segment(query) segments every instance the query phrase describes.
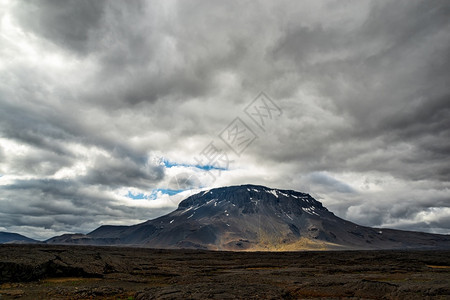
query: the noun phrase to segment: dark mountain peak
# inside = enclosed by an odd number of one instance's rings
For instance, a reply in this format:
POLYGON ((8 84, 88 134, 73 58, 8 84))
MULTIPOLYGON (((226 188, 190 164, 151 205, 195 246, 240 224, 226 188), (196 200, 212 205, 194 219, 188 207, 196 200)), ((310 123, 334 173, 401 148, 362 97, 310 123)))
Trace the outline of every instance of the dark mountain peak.
POLYGON ((247 184, 243 185, 223 187, 207 190, 191 196, 181 202, 180 203, 178 209, 184 209, 196 206, 200 206, 214 202, 228 202, 232 205, 240 207, 249 207, 258 205, 269 206, 284 208, 288 207, 291 208, 306 209, 327 211, 327 209, 323 207, 321 203, 313 198, 309 194, 290 190, 273 189, 264 186, 247 184))

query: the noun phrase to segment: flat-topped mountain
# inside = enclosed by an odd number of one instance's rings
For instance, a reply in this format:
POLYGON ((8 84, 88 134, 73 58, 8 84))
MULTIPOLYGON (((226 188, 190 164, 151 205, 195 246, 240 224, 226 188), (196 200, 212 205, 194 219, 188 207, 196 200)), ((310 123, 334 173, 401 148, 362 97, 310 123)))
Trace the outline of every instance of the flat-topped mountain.
POLYGON ((181 202, 176 210, 164 216, 133 226, 102 226, 86 235, 81 234, 67 235, 52 238, 46 243, 108 245, 129 245, 156 248, 190 248, 220 250, 245 250, 249 251, 266 250, 311 250, 346 249, 450 249, 450 236, 388 229, 380 229, 361 226, 342 219, 336 216, 308 194, 290 190, 282 190, 253 185, 242 185, 211 189, 191 196, 181 202))

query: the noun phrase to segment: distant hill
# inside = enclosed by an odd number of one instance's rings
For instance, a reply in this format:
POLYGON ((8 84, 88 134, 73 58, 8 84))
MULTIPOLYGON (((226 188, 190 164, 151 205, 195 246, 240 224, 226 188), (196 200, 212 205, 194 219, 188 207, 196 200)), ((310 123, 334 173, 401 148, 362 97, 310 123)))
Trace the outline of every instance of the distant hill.
POLYGON ((336 216, 308 194, 290 190, 281 190, 253 185, 243 185, 218 188, 201 192, 182 201, 176 210, 164 216, 134 226, 102 226, 88 234, 69 234, 49 239, 46 243, 57 244, 126 245, 159 248, 187 248, 221 250, 270 251, 284 250, 289 251, 306 250, 353 249, 450 249, 450 236, 426 233, 364 227, 342 219, 336 216))
POLYGON ((11 243, 35 243, 40 242, 35 240, 34 240, 25 236, 15 233, 4 232, 0 232, 0 244, 11 243))

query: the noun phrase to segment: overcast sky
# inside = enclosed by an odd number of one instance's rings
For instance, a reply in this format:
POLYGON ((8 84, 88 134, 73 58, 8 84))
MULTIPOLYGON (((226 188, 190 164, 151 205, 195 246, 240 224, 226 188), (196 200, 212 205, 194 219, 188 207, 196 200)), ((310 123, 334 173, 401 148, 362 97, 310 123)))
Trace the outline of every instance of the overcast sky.
POLYGON ((157 217, 174 209, 182 198, 199 189, 229 185, 250 183, 308 192, 338 216, 363 225, 450 234, 450 1, 440 1, 154 1, 10 1, 0 0, 0 231, 17 232, 40 240, 61 233, 88 232, 103 224, 133 224, 157 217))

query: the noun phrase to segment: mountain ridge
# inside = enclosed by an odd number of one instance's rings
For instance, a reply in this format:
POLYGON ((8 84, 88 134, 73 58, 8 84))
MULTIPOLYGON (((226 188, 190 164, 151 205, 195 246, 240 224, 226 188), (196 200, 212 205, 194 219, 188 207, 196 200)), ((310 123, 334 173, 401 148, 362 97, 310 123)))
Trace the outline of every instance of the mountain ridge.
POLYGON ((32 239, 23 235, 17 233, 7 232, 0 232, 0 244, 15 243, 38 243, 39 241, 32 239))

